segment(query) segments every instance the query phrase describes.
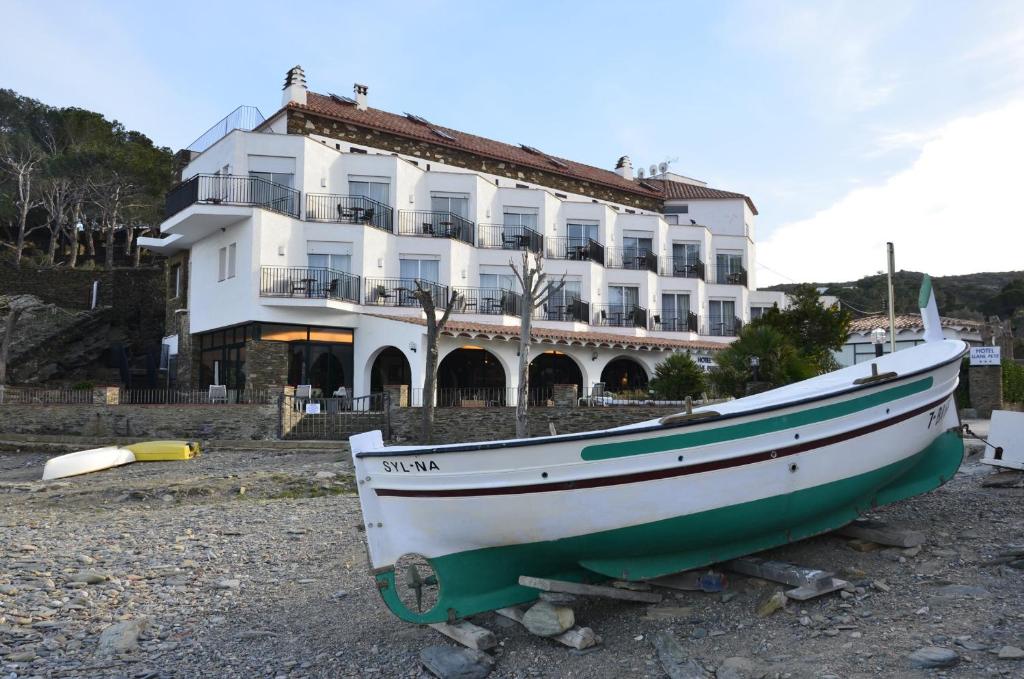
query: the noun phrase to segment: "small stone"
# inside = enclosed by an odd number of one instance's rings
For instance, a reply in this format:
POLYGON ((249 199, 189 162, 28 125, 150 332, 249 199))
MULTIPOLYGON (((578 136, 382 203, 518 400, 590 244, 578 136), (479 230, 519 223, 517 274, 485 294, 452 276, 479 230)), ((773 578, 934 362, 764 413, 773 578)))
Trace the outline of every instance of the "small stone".
POLYGON ((219 589, 228 590, 239 589, 240 585, 240 581, 237 579, 222 578, 214 583, 214 588, 219 589))
POLYGON ((947 668, 952 667, 958 663, 960 659, 959 654, 950 649, 932 646, 923 647, 915 651, 908 656, 911 666, 915 668, 947 668))
POLYGON ((1024 659, 1024 650, 1017 647, 1007 645, 1000 648, 998 652, 998 658, 1000 659, 1019 660, 1024 659))
POLYGON ((763 669, 754 661, 749 658, 744 657, 734 656, 725 659, 716 671, 716 679, 759 679, 765 674, 763 669))
POLYGON ((0 594, 9 595, 15 595, 18 591, 17 587, 7 584, 0 584, 0 594))
POLYGON ((784 608, 786 604, 786 596, 782 591, 777 591, 772 594, 761 601, 756 610, 758 617, 767 617, 784 608))
POLYGON ((666 674, 672 679, 704 679, 709 676, 702 666, 694 660, 688 658, 684 649, 671 633, 664 631, 658 631, 652 635, 651 642, 657 652, 658 658, 666 674))
POLYGON ((100 636, 96 652, 100 655, 107 655, 131 651, 138 648, 138 637, 150 626, 147 618, 132 619, 115 623, 104 629, 100 636))
POLYGON ((722 592, 720 596, 721 603, 727 603, 736 598, 740 594, 735 591, 731 591, 727 590, 722 592))
POLYGON ((572 609, 567 607, 554 605, 546 601, 540 600, 528 609, 524 615, 522 623, 532 634, 545 637, 557 635, 571 628, 575 623, 575 617, 572 609))
POLYGON ((17 663, 30 662, 37 657, 36 653, 31 651, 26 651, 9 654, 6 658, 7 661, 17 663))
POLYGON ((95 559, 88 555, 83 554, 77 556, 77 561, 81 564, 86 566, 91 565, 95 563, 95 559))
POLYGON ((341 599, 348 596, 348 591, 344 590, 337 590, 331 595, 333 599, 341 599))
POLYGON ((966 585, 951 584, 941 587, 937 591, 937 595, 945 597, 969 597, 979 599, 986 599, 992 596, 990 592, 982 587, 966 585))
POLYGON ((702 639, 708 636, 708 631, 704 628, 700 627, 696 627, 691 631, 690 638, 693 639, 702 639))
POLYGON ((425 647, 420 654, 420 659, 424 667, 432 674, 440 679, 482 679, 490 674, 494 667, 493 661, 486 653, 473 649, 438 645, 425 647))
POLYGON ((87 584, 98 584, 108 580, 109 576, 94 570, 84 570, 75 575, 72 580, 75 582, 83 582, 87 584))
POLYGON ((804 627, 810 626, 811 622, 811 620, 807 615, 800 617, 798 622, 802 626, 806 626, 804 627))
POLYGON ((337 477, 336 473, 328 471, 318 471, 315 475, 315 479, 326 480, 333 479, 337 477))

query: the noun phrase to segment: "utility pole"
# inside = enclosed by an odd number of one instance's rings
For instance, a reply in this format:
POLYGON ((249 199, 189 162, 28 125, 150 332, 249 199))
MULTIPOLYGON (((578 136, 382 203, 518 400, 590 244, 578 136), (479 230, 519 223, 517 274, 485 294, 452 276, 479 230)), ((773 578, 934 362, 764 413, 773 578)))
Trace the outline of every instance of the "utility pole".
POLYGON ((895 270, 894 257, 894 246, 892 242, 887 242, 888 276, 888 303, 890 351, 895 354, 896 348, 895 310, 894 307, 894 288, 893 279, 895 270))

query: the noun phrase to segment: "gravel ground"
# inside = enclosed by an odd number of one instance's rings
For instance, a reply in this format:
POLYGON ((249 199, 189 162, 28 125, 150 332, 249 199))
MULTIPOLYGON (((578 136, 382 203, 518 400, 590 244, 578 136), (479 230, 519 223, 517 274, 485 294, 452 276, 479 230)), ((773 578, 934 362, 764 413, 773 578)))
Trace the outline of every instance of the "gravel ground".
MULTIPOLYGON (((212 452, 190 462, 138 464, 62 482, 37 482, 46 454, 0 452, 0 677, 419 677, 425 673, 418 656, 426 646, 452 644, 432 630, 402 623, 385 609, 368 574, 359 511, 344 453, 212 452)), ((592 627, 604 640, 598 648, 581 653, 529 634, 516 624, 489 613, 473 619, 499 637, 492 677, 666 677, 650 639, 656 632, 669 632, 707 674, 678 675, 727 677, 1024 676, 1024 661, 998 657, 1024 646, 1024 571, 990 561, 1009 546, 1024 545, 1024 489, 984 487, 993 470, 971 461, 951 483, 937 491, 881 510, 874 517, 927 533, 924 549, 855 551, 845 539, 827 535, 772 551, 768 556, 835 571, 859 588, 788 606, 767 618, 756 616, 757 604, 778 587, 763 581, 732 577, 726 595, 667 591, 664 603, 653 606, 601 600, 580 601, 575 607, 577 623, 592 627), (912 669, 908 655, 926 645, 955 651, 959 662, 950 669, 912 669), (669 618, 658 610, 680 608, 669 618)))

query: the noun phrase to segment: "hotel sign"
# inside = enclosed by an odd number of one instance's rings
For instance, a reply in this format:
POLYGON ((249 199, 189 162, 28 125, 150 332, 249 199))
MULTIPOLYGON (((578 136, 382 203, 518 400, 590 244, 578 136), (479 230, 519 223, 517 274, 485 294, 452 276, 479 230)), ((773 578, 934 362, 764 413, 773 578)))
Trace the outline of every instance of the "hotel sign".
POLYGON ((1000 347, 996 346, 983 346, 981 347, 972 347, 970 350, 970 366, 1000 365, 1001 359, 1000 347))

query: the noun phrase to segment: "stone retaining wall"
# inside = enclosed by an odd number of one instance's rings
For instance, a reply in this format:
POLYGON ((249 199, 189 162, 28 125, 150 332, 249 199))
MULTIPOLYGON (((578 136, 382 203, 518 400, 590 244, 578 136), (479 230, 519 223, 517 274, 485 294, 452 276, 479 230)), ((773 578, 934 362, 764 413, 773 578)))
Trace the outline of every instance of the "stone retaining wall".
POLYGON ((0 405, 0 434, 143 438, 256 440, 271 439, 278 437, 278 405, 0 405))
MULTIPOLYGON (((530 410, 530 436, 550 434, 549 423, 553 423, 558 434, 576 433, 630 424, 681 412, 682 406, 624 406, 620 407, 538 407, 530 410)), ((434 443, 453 443, 513 438, 515 434, 515 408, 435 408, 434 443)), ((396 442, 419 442, 421 408, 394 408, 391 417, 393 437, 396 442)))

